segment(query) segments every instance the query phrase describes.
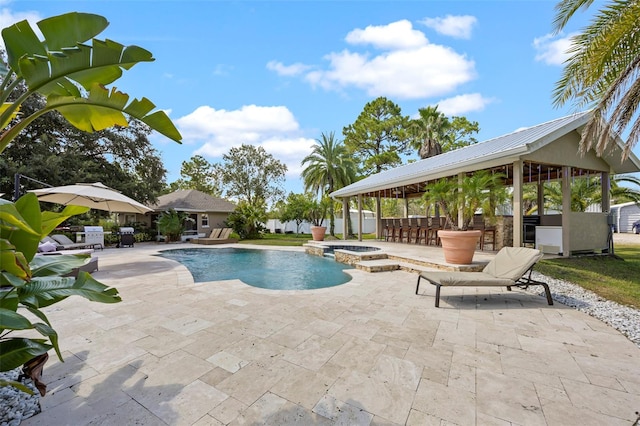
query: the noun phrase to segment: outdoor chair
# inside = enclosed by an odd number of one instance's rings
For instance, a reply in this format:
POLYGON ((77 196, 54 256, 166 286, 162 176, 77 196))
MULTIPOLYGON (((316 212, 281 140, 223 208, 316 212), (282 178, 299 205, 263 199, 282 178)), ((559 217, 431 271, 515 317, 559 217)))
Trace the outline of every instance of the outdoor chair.
POLYGON ((438 246, 440 245, 440 239, 438 235, 438 231, 444 228, 445 222, 445 218, 441 217, 432 217, 428 226, 426 245, 431 245, 432 244, 438 246))
POLYGON ((409 220, 409 224, 408 243, 415 243, 417 244, 419 240, 419 235, 420 227, 417 218, 410 218, 409 220))
POLYGON ((394 219, 387 219, 387 233, 385 237, 385 241, 389 241, 394 242, 396 239, 397 231, 397 227, 394 219))
POLYGON ((96 244, 94 243, 76 243, 74 242, 66 236, 62 234, 56 234, 49 237, 56 242, 57 246, 57 250, 72 250, 86 248, 95 248, 96 244))
POLYGON ((429 218, 420 218, 418 222, 416 240, 415 238, 415 243, 418 244, 423 240, 425 245, 428 244, 429 230, 429 218))
POLYGON ((480 250, 484 250, 484 246, 488 243, 492 245, 492 249, 495 250, 496 240, 496 226, 487 226, 482 215, 474 215, 472 227, 475 230, 481 230, 481 235, 479 243, 480 247, 480 250))
POLYGON ((222 228, 213 228, 205 238, 210 238, 214 239, 219 238, 221 231, 222 233, 222 228))
POLYGON ((223 228, 220 233, 220 234, 218 238, 222 240, 224 240, 228 239, 232 231, 233 231, 232 228, 223 228))
POLYGON ((383 223, 383 237, 384 241, 389 241, 391 237, 393 225, 391 219, 382 219, 383 223))
POLYGON ((523 247, 503 247, 481 272, 441 271, 434 272, 428 271, 421 272, 418 278, 416 288, 416 294, 418 294, 421 278, 436 286, 435 307, 439 307, 441 287, 474 287, 494 286, 505 287, 510 291, 512 287, 526 288, 531 285, 540 285, 544 288, 548 304, 553 305, 550 290, 548 284, 531 279, 532 268, 544 255, 539 250, 523 247))
POLYGON ((411 234, 411 226, 409 220, 410 219, 401 219, 400 222, 399 234, 398 241, 401 242, 401 243, 406 241, 408 243, 410 242, 411 234))

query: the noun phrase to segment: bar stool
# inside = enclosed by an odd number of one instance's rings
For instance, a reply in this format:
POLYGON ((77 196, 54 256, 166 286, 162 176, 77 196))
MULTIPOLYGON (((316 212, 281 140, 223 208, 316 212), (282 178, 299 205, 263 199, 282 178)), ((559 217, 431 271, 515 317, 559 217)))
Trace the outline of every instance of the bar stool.
POLYGON ((415 244, 420 244, 420 241, 423 240, 425 245, 427 245, 428 233, 429 229, 428 218, 420 218, 417 222, 417 228, 416 233, 415 244))
POLYGON ((394 242, 396 241, 399 229, 398 227, 395 219, 389 219, 390 223, 390 241, 394 242))
POLYGON ((408 223, 409 229, 407 235, 407 243, 415 243, 416 239, 417 239, 419 227, 418 228, 418 223, 416 218, 410 218, 408 219, 408 223))
POLYGON ((440 245, 440 239, 438 236, 438 231, 444 228, 444 222, 445 218, 440 217, 440 218, 433 217, 429 219, 431 222, 429 226, 427 237, 427 245, 431 245, 432 242, 434 246, 435 245, 440 245))
POLYGON ((481 230, 480 245, 480 250, 484 250, 485 243, 488 243, 492 245, 492 250, 495 250, 496 242, 496 226, 487 226, 484 220, 484 217, 480 215, 474 215, 473 222, 472 226, 474 230, 481 230), (491 237, 489 241, 487 241, 487 235, 491 237))
POLYGON ((388 241, 391 237, 391 233, 392 227, 390 224, 390 219, 383 219, 383 237, 384 241, 388 241))

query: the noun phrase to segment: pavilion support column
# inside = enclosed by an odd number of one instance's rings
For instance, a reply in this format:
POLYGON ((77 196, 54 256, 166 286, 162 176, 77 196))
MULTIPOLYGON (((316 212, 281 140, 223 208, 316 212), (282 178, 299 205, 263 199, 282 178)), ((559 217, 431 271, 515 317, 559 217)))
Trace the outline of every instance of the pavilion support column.
POLYGON ((571 251, 570 232, 571 220, 570 222, 571 210, 571 174, 572 168, 568 166, 563 166, 562 169, 561 188, 562 192, 562 235, 563 257, 569 257, 571 251))
POLYGON ((537 206, 538 214, 541 218, 544 214, 544 183, 541 179, 537 185, 537 206))
POLYGON ((363 223, 362 225, 363 220, 362 201, 362 194, 358 194, 358 199, 357 197, 358 205, 358 241, 362 241, 362 237, 363 223))
POLYGON ((521 247, 523 244, 523 190, 522 161, 518 160, 513 162, 513 226, 513 247, 521 247))
POLYGON ((343 236, 343 240, 347 240, 348 234, 348 221, 350 220, 349 203, 349 197, 344 197, 343 200, 343 231, 342 229, 343 236))
POLYGON ((408 199, 405 194, 404 203, 404 217, 407 218, 408 218, 409 214, 409 199, 408 199))
POLYGON ((605 172, 601 172, 601 180, 602 202, 601 204, 602 212, 610 213, 610 190, 611 186, 609 173, 605 172))
POLYGON ((376 231, 375 229, 377 239, 381 239, 383 237, 382 232, 382 225, 381 204, 381 198, 379 193, 376 197, 375 213, 376 217, 376 231))
MULTIPOLYGON (((457 223, 458 223, 458 229, 463 229, 464 225, 464 203, 459 203, 457 223)), ((465 195, 460 193, 462 193, 462 188, 464 176, 464 173, 459 173, 458 176, 458 191, 459 197, 464 197, 465 195)))

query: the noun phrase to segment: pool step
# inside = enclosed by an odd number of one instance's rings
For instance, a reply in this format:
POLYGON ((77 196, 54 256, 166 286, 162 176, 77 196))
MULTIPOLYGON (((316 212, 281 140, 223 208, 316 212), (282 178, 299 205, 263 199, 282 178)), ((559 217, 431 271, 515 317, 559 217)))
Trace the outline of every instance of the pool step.
POLYGON ((399 269, 399 265, 397 261, 394 261, 386 259, 377 259, 375 260, 364 260, 354 264, 355 268, 361 270, 368 272, 377 272, 394 271, 399 269))
POLYGON ((389 271, 402 270, 407 272, 418 273, 425 271, 434 271, 438 269, 431 267, 408 262, 404 262, 390 259, 377 259, 375 260, 367 260, 359 262, 354 265, 356 269, 362 270, 368 272, 384 272, 389 271))

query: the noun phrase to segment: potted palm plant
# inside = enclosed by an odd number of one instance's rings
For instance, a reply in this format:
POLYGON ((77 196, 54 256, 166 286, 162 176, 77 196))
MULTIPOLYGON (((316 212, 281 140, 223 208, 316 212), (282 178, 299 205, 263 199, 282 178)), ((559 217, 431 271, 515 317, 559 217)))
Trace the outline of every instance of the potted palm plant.
POLYGON ((481 231, 470 229, 476 212, 482 209, 483 217, 491 219, 495 217, 495 207, 506 200, 508 193, 503 183, 503 175, 483 170, 465 176, 459 181, 456 177, 440 179, 429 185, 422 199, 429 204, 437 205, 441 214, 445 216, 446 222, 451 230, 441 230, 437 232, 442 243, 445 259, 448 263, 459 264, 468 264, 472 262, 475 249, 481 235, 481 231))
POLYGON ((311 230, 313 241, 323 241, 326 231, 326 226, 323 225, 328 211, 330 201, 326 196, 318 200, 317 198, 311 197, 307 206, 306 217, 311 224, 311 230))
POLYGON ((165 238, 165 242, 168 243, 174 241, 180 241, 182 234, 185 229, 185 222, 190 219, 187 213, 171 209, 164 212, 159 216, 157 224, 159 230, 165 238))

